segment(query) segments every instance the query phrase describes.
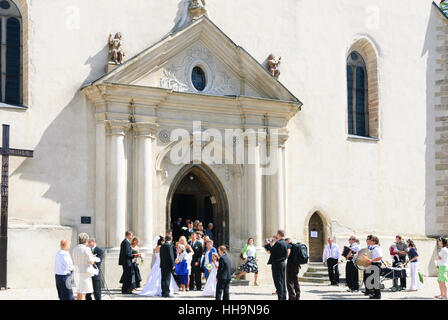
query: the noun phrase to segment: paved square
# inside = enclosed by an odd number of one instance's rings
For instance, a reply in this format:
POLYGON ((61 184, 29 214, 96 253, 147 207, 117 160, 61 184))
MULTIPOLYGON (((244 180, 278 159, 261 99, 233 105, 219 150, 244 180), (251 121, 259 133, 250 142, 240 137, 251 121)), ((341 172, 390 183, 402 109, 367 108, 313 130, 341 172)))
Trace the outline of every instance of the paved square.
MULTIPOLYGON (((368 299, 361 292, 355 294, 347 292, 347 288, 344 284, 337 287, 319 284, 301 283, 302 296, 302 300, 323 300, 368 299)), ((434 300, 434 296, 439 294, 438 284, 436 278, 425 278, 425 282, 419 292, 392 292, 388 289, 393 285, 391 281, 384 282, 386 288, 382 293, 383 300, 405 299, 418 300, 434 300)), ((56 288, 44 289, 12 289, 5 291, 0 291, 0 300, 57 300, 57 295, 56 288)), ((276 300, 276 296, 272 294, 275 290, 272 285, 262 285, 258 287, 251 286, 247 287, 239 286, 231 286, 231 300, 276 300)), ((111 295, 103 294, 103 300, 157 300, 163 298, 157 297, 141 297, 136 294, 128 296, 122 295, 119 289, 115 289, 111 290, 111 295)), ((175 295, 173 299, 180 300, 212 300, 212 298, 203 297, 201 292, 194 291, 175 295)))

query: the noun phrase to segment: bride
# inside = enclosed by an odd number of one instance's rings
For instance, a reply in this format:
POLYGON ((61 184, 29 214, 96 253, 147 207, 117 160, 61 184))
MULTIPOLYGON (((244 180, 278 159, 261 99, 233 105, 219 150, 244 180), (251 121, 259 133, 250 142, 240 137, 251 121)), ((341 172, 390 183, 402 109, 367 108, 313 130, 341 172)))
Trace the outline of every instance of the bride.
POLYGON ((216 296, 217 276, 217 272, 219 264, 219 257, 217 253, 213 253, 212 256, 212 261, 210 265, 208 265, 204 266, 208 269, 212 268, 211 269, 210 273, 203 291, 203 296, 210 297, 214 297, 216 296))
MULTIPOLYGON (((144 288, 138 295, 151 297, 154 296, 162 296, 161 287, 161 280, 160 257, 160 247, 164 242, 164 238, 160 236, 155 239, 155 242, 157 239, 157 244, 154 252, 156 259, 146 283, 144 288)), ((171 275, 170 292, 177 294, 179 289, 176 283, 173 275, 171 275)))

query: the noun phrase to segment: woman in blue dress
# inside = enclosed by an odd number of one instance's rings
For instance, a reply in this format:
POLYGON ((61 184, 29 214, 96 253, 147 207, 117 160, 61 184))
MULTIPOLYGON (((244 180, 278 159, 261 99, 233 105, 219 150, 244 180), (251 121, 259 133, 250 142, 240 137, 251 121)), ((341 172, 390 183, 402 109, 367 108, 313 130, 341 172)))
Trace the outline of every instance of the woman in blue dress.
POLYGON ((177 254, 178 252, 177 258, 175 262, 175 274, 177 275, 180 287, 180 291, 184 291, 185 293, 185 288, 188 283, 188 273, 187 258, 187 254, 185 248, 185 246, 181 244, 178 244, 177 249, 177 254))
POLYGON ((202 263, 201 265, 204 272, 205 279, 208 279, 210 272, 212 269, 212 258, 213 254, 218 252, 217 251, 213 246, 214 244, 213 240, 206 240, 205 245, 206 245, 206 249, 204 253, 204 258, 202 259, 202 263))

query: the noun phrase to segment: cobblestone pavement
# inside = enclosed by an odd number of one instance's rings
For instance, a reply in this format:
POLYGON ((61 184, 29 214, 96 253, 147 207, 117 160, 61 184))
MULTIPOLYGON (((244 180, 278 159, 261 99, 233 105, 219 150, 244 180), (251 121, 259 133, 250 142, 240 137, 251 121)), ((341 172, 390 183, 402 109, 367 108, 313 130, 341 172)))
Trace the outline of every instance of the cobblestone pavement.
MULTIPOLYGON (((355 299, 367 299, 362 293, 351 293, 346 291, 347 288, 343 285, 337 287, 318 284, 301 283, 302 297, 303 300, 332 300, 355 299)), ((439 294, 438 286, 436 278, 425 278, 425 282, 419 292, 392 292, 388 289, 392 286, 392 281, 386 281, 385 284, 386 289, 383 291, 382 296, 384 300, 400 299, 433 300, 435 295, 439 294)), ((0 291, 0 300, 57 300, 57 293, 55 288, 37 289, 12 289, 0 291)), ((258 287, 251 286, 231 287, 231 300, 275 300, 276 296, 272 294, 275 290, 272 285, 262 285, 258 287)), ((110 291, 110 295, 106 294, 103 297, 104 300, 126 300, 163 299, 159 297, 156 298, 142 297, 135 294, 126 296, 121 294, 119 289, 114 289, 110 291)), ((174 299, 180 299, 191 300, 196 299, 207 300, 212 298, 203 297, 201 292, 194 291, 179 294, 174 296, 174 299)))

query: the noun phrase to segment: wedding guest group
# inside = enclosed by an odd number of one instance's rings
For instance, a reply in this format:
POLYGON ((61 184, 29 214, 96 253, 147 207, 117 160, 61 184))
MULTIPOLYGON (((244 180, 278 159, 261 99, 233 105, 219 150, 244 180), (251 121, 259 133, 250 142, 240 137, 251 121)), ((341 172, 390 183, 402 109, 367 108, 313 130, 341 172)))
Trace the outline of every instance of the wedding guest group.
MULTIPOLYGON (((182 234, 174 244, 170 230, 165 237, 159 235, 154 239, 153 266, 144 287, 138 295, 150 297, 157 296, 169 298, 176 294, 190 290, 202 291, 202 278, 206 279, 202 297, 213 297, 217 300, 230 300, 230 284, 232 280, 238 281, 247 274, 254 273, 254 287, 257 283, 259 269, 254 238, 249 238, 241 253, 242 264, 237 275, 232 275, 232 263, 226 246, 222 245, 216 248, 213 240, 207 234, 202 240, 201 223, 186 220, 187 227, 180 227, 176 234, 182 234)), ((367 261, 362 280, 365 288, 364 294, 371 299, 381 299, 381 277, 385 271, 410 269, 410 292, 420 291, 422 279, 418 269, 420 256, 413 240, 409 239, 405 242, 401 236, 397 235, 394 242, 388 247, 392 264, 385 260, 379 238, 373 234, 366 237, 366 248, 371 254, 360 256, 360 241, 352 234, 342 253, 332 237, 328 237, 322 260, 327 267, 331 285, 339 285, 339 274, 338 265, 343 262, 342 257, 346 259, 346 282, 349 292, 358 292, 360 283, 358 266, 355 258, 367 261)), ((75 300, 74 291, 78 300, 101 300, 102 288, 102 279, 101 266, 105 255, 104 250, 98 247, 94 238, 90 238, 86 233, 79 233, 78 244, 70 253, 70 240, 61 240, 60 249, 56 254, 54 268, 57 293, 60 300, 75 300)), ((265 249, 270 256, 268 262, 272 270, 272 276, 278 299, 283 300, 299 300, 301 292, 298 277, 301 265, 308 263, 308 254, 306 246, 286 238, 284 230, 279 230, 272 238, 265 240, 265 249)), ((139 238, 134 236, 133 231, 127 231, 120 246, 119 263, 124 271, 120 279, 123 294, 130 294, 139 287, 142 280, 139 267, 143 262, 143 256, 139 248, 139 238)), ((440 250, 436 259, 440 293, 435 299, 447 300, 448 264, 448 240, 442 237, 438 239, 440 250)), ((400 278, 400 290, 406 290, 406 272, 401 272, 399 277, 394 276, 392 289, 396 289, 400 278)), ((182 218, 175 222, 179 226, 182 222, 182 218)), ((213 226, 209 225, 207 230, 212 230, 213 226)))

